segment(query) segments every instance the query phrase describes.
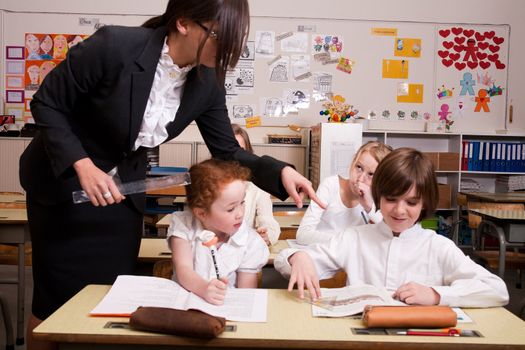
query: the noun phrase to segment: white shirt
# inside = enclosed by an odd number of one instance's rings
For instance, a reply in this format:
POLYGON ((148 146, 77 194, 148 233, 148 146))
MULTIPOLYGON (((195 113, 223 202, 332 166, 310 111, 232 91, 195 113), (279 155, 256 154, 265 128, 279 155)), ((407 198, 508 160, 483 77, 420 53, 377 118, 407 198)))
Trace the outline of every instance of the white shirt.
POLYGON ((192 65, 181 68, 173 62, 171 58, 168 54, 169 49, 166 38, 156 70, 152 86, 139 133, 134 145, 133 150, 137 150, 140 146, 151 148, 158 146, 169 137, 166 127, 168 123, 174 120, 180 104, 184 86, 188 73, 194 66, 192 65))
MULTIPOLYGON (((219 272, 221 277, 227 277, 229 286, 235 287, 236 279, 238 271, 242 272, 255 273, 259 272, 268 261, 269 251, 264 241, 254 229, 250 228, 243 224, 236 233, 231 236, 229 240, 221 245, 216 251, 216 259, 219 272)), ((216 274, 211 254, 209 248, 203 245, 197 238, 203 229, 199 221, 192 214, 190 210, 181 212, 174 212, 172 218, 167 235, 168 243, 172 236, 180 237, 190 242, 193 254, 193 267, 195 272, 206 280, 210 280, 216 278, 216 274)), ((177 282, 176 275, 176 271, 174 271, 173 279, 177 282)))
MULTIPOLYGON (((404 283, 415 282, 432 288, 441 296, 440 304, 456 307, 481 307, 502 306, 508 303, 509 295, 504 281, 471 260, 449 239, 430 230, 425 230, 418 223, 395 238, 390 228, 382 222, 377 224, 365 225, 349 229, 335 236, 327 242, 319 243, 304 249, 313 259, 319 278, 324 279, 331 277, 338 269, 344 269, 348 276, 347 285, 357 285, 370 284, 383 287, 392 292, 404 283)), ((275 268, 283 275, 289 276, 291 268, 287 258, 298 250, 288 249, 282 251, 274 261, 275 268)))
POLYGON ((273 216, 273 206, 270 195, 256 186, 252 182, 248 182, 245 199, 245 215, 244 220, 248 226, 256 229, 260 227, 266 228, 269 239, 272 245, 276 243, 280 234, 280 226, 273 216))
POLYGON ((298 229, 296 236, 298 243, 305 245, 326 241, 335 235, 345 230, 350 227, 362 225, 366 224, 362 215, 366 217, 367 222, 371 220, 376 223, 382 221, 382 216, 380 212, 375 210, 375 204, 368 214, 360 204, 354 207, 349 208, 344 205, 341 198, 340 191, 339 176, 336 175, 325 178, 319 186, 316 193, 318 198, 323 202, 327 204, 327 208, 323 209, 318 205, 312 201, 307 209, 298 229))

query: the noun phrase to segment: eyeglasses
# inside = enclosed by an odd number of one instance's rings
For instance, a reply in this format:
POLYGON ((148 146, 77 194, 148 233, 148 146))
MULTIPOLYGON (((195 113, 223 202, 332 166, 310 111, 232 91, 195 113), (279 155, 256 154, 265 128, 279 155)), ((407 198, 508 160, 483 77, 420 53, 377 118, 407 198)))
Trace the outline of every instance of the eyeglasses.
POLYGON ((204 31, 208 32, 209 37, 210 37, 215 40, 218 40, 218 34, 215 30, 211 30, 206 26, 201 23, 202 22, 197 21, 196 22, 204 31))

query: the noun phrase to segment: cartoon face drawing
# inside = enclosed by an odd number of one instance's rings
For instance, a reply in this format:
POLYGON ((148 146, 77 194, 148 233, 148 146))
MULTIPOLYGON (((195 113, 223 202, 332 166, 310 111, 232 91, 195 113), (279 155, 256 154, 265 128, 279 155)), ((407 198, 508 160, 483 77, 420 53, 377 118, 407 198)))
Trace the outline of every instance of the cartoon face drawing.
POLYGON ((234 118, 245 118, 253 116, 253 109, 251 106, 247 105, 234 105, 233 108, 233 112, 234 118))
POLYGON ((224 84, 224 88, 225 86, 226 91, 231 92, 233 89, 233 83, 234 85, 232 78, 226 78, 224 84))

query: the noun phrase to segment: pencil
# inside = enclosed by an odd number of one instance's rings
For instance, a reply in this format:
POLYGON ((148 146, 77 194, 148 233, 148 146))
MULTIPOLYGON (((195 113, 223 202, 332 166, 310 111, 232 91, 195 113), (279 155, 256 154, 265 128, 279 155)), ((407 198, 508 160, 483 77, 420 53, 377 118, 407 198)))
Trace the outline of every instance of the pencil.
POLYGON ((362 211, 361 210, 361 214, 366 225, 367 223, 368 225, 368 221, 364 212, 362 211))

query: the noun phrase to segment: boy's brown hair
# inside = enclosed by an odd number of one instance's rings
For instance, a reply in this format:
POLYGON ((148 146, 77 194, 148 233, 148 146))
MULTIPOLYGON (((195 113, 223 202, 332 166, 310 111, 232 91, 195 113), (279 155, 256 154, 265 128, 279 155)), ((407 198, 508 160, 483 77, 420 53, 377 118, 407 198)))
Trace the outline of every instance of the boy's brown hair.
POLYGON ((190 209, 199 208, 209 211, 212 203, 216 200, 224 186, 236 180, 247 181, 250 177, 250 169, 241 166, 237 161, 228 161, 217 159, 209 159, 192 166, 189 170, 191 180, 191 184, 186 186, 187 201, 190 209))
POLYGON ((377 208, 380 208, 380 197, 398 197, 404 195, 414 186, 417 196, 422 199, 423 204, 423 208, 419 217, 418 222, 434 213, 438 202, 438 189, 434 166, 429 158, 419 151, 411 148, 400 148, 393 151, 380 162, 377 168, 372 181, 372 194, 377 208))

